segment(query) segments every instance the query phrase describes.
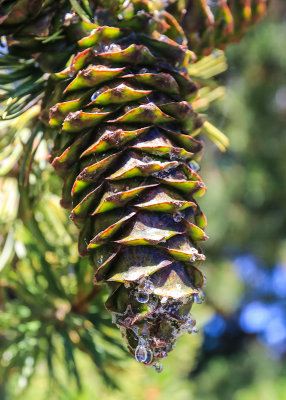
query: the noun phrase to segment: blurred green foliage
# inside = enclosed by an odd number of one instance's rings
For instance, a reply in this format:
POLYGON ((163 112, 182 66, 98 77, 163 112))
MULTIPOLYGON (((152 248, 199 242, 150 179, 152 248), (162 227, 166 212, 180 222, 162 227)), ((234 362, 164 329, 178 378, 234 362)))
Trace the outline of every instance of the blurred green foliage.
MULTIPOLYGON (((127 353, 103 306, 107 293, 92 285, 92 271, 85 260, 78 257, 76 244, 77 232, 73 225, 69 223, 67 214, 59 205, 61 183, 54 175, 48 161, 49 144, 40 133, 31 143, 27 131, 31 128, 21 116, 9 130, 2 124, 0 139, 2 149, 12 138, 18 147, 10 148, 1 158, 0 244, 3 250, 0 259, 0 397, 4 400, 28 399, 83 400, 95 399, 114 400, 192 400, 284 400, 286 392, 286 360, 272 358, 254 337, 245 337, 239 347, 233 340, 233 350, 228 354, 215 353, 210 357, 200 351, 204 334, 180 337, 176 351, 169 355, 162 374, 158 375, 134 361, 127 353), (29 174, 20 173, 23 162, 29 166, 29 174), (18 188, 15 178, 21 175, 22 185, 18 188), (23 160, 22 155, 28 147, 28 157, 23 160)), ((220 153, 213 144, 208 143, 202 166, 202 176, 209 189, 201 204, 208 218, 208 234, 210 238, 205 247, 208 259, 203 271, 207 275, 206 302, 204 306, 195 306, 193 313, 202 327, 217 311, 226 316, 233 316, 247 288, 233 268, 233 255, 243 252, 251 252, 261 259, 269 268, 279 262, 286 264, 285 218, 286 138, 285 132, 286 112, 286 55, 285 50, 286 28, 282 1, 274 3, 272 15, 246 36, 244 40, 228 49, 227 56, 230 68, 222 76, 216 92, 205 93, 201 109, 210 101, 222 97, 222 85, 226 84, 226 97, 213 108, 210 118, 230 138, 230 147, 226 153, 220 153)))
POLYGON ((256 28, 240 43, 229 48, 227 52, 230 67, 226 75, 227 94, 217 108, 216 121, 230 139, 230 148, 226 155, 214 152, 212 160, 209 153, 203 168, 203 176, 206 180, 211 198, 203 199, 205 209, 210 221, 208 232, 211 238, 209 246, 219 254, 222 247, 230 246, 253 252, 269 265, 285 258, 285 241, 286 211, 285 207, 286 189, 285 183, 286 169, 285 157, 286 145, 285 125, 286 119, 286 54, 283 50, 286 34, 286 22, 277 22, 270 19, 256 28), (213 163, 218 168, 207 168, 213 163))

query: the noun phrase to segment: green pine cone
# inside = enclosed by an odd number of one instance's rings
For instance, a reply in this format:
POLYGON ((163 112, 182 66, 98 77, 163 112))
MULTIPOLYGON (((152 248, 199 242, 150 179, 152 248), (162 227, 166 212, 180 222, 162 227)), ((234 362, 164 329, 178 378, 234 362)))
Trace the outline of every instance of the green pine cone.
POLYGON ((155 369, 160 370, 156 362, 165 357, 174 346, 178 336, 186 331, 190 333, 195 330, 195 322, 189 314, 194 301, 201 302, 204 278, 198 267, 205 258, 198 244, 207 238, 204 232, 206 220, 195 199, 204 193, 205 187, 197 172, 203 144, 192 137, 201 129, 203 121, 193 110, 191 103, 197 96, 198 85, 187 76, 186 67, 196 56, 188 50, 183 32, 174 17, 164 11, 152 12, 152 2, 135 2, 133 13, 127 18, 116 18, 105 10, 103 14, 103 24, 77 43, 82 49, 65 70, 52 76, 49 83, 53 91, 43 104, 43 120, 50 107, 50 126, 59 130, 51 158, 52 165, 64 179, 62 206, 73 209, 70 217, 79 228, 79 253, 87 257, 95 270, 95 283, 107 283, 111 292, 105 307, 112 313, 114 322, 119 326, 131 353, 144 364, 155 364, 155 369))
POLYGON ((10 55, 17 57, 19 59, 29 59, 33 58, 41 72, 55 72, 65 64, 76 48, 76 41, 91 31, 96 26, 88 21, 83 21, 73 9, 70 0, 0 0, 0 34, 5 36, 10 55))
POLYGON ((189 314, 194 301, 202 303, 204 278, 198 267, 205 258, 198 244, 207 238, 204 232, 206 220, 195 199, 205 192, 205 185, 197 174, 203 146, 202 142, 194 138, 200 131, 204 121, 193 110, 192 103, 197 99, 199 85, 188 77, 186 68, 200 56, 239 38, 248 26, 265 13, 267 0, 222 0, 212 3, 201 0, 133 0, 128 3, 115 0, 0 0, 0 33, 5 36, 8 50, 6 63, 12 62, 14 70, 6 76, 1 74, 5 84, 13 84, 3 98, 7 103, 1 118, 13 118, 37 103, 42 102, 41 120, 50 126, 51 136, 55 133, 54 147, 51 157, 52 165, 64 179, 62 205, 72 210, 70 217, 80 229, 79 251, 82 256, 87 256, 95 271, 95 284, 107 283, 111 293, 105 304, 126 340, 129 349, 139 362, 153 366, 160 372, 159 360, 167 356, 174 346, 178 336, 184 332, 195 333, 195 322, 189 314), (68 66, 62 72, 54 73, 68 61, 68 66))
POLYGON ((248 28, 259 20, 265 15, 269 1, 267 0, 217 0, 213 1, 201 0, 185 0, 187 1, 173 3, 170 8, 178 18, 182 18, 182 25, 187 36, 190 48, 195 51, 198 56, 209 54, 215 48, 220 48, 224 49, 229 43, 239 41, 248 28))

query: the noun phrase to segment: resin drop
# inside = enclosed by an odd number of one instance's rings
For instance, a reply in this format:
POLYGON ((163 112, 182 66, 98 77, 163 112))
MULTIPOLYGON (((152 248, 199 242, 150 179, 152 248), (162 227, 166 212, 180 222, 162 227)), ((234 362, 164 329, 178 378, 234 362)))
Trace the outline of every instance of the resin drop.
POLYGON ((174 213, 173 216, 174 221, 178 223, 179 222, 183 219, 184 215, 183 213, 179 211, 179 212, 174 213))
POLYGON ((147 303, 149 300, 149 294, 145 292, 141 291, 138 291, 136 294, 136 300, 140 303, 147 303))
POLYGON ((91 100, 92 102, 96 100, 96 99, 102 92, 103 91, 99 90, 95 92, 94 92, 92 96, 91 95, 91 100))
POLYGON ((151 349, 149 348, 146 349, 147 355, 145 362, 146 364, 150 364, 152 361, 153 357, 153 353, 151 349))
POLYGON ((196 294, 194 294, 194 302, 198 304, 200 304, 204 302, 205 298, 205 297, 202 291, 198 291, 200 292, 196 294))
POLYGON ((185 329, 189 330, 190 329, 192 330, 196 324, 196 320, 191 318, 190 318, 186 321, 185 325, 185 329))
POLYGON ((189 165, 191 169, 195 172, 201 171, 200 170, 200 165, 195 161, 191 161, 189 165))
POLYGON ((146 347, 142 346, 143 345, 139 345, 136 347, 135 354, 135 359, 139 362, 146 362, 148 355, 146 347))
POLYGON ((155 288, 153 284, 149 279, 145 279, 138 287, 139 292, 140 291, 144 291, 146 293, 151 294, 154 290, 155 288))
POLYGON ((158 362, 159 363, 155 363, 153 366, 154 370, 158 373, 161 373, 163 369, 163 368, 162 364, 158 362))

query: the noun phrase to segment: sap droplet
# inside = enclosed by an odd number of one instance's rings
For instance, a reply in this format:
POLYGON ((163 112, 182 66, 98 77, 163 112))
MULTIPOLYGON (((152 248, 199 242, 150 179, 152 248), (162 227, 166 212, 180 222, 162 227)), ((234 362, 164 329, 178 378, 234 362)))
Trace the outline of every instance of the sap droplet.
MULTIPOLYGON (((177 305, 173 304, 171 304, 168 308, 167 306, 167 311, 170 313, 176 313, 177 310, 178 312, 179 307, 177 305)), ((179 284, 175 285, 178 286, 179 285, 180 287, 179 288, 177 287, 177 289, 181 289, 181 285, 179 284)))
POLYGON ((71 19, 74 15, 74 13, 68 13, 70 12, 66 13, 64 17, 65 19, 66 20, 71 19))
POLYGON ((205 298, 204 293, 200 290, 198 293, 194 294, 193 298, 194 296, 194 299, 195 303, 200 304, 204 302, 205 298))
POLYGON ((158 357, 161 358, 166 358, 168 355, 169 354, 165 351, 159 351, 158 353, 158 357))
POLYGON ((143 156, 142 161, 146 163, 150 162, 150 157, 146 156, 143 156))
POLYGON ((158 373, 161 373, 163 371, 163 367, 161 363, 160 362, 158 362, 154 364, 153 365, 154 370, 158 373))
POLYGON ((172 151, 170 154, 170 157, 171 161, 178 159, 177 158, 176 153, 175 155, 172 151))
POLYGON ((191 252, 191 256, 189 260, 191 262, 195 262, 197 258, 198 254, 198 250, 196 248, 192 247, 190 251, 191 252))
POLYGON ((175 213, 174 212, 173 217, 174 221, 178 223, 179 222, 183 219, 184 215, 184 213, 179 211, 175 213))
POLYGON ((110 46, 110 51, 114 52, 118 52, 122 50, 122 47, 120 45, 112 44, 110 46))
POLYGON ((149 294, 145 292, 141 291, 138 291, 135 296, 137 301, 140 303, 147 303, 149 300, 149 294))
POLYGON ((199 172, 201 168, 199 164, 195 161, 191 161, 189 164, 190 168, 195 172, 199 172))
POLYGON ((132 110, 134 107, 130 106, 125 106, 124 109, 125 114, 126 113, 132 110))
POLYGON ((220 57, 220 52, 218 50, 214 49, 212 53, 212 55, 216 58, 220 57))
POLYGON ((139 284, 138 289, 140 291, 144 291, 146 293, 151 294, 154 290, 155 288, 151 280, 147 279, 145 279, 139 284))
POLYGON ((139 345, 136 347, 135 354, 135 359, 139 362, 144 362, 146 361, 148 356, 147 352, 147 348, 141 345, 139 345))
POLYGON ((144 74, 148 73, 148 69, 147 68, 143 68, 139 70, 139 74, 144 74))
POLYGON ((146 280, 144 287, 144 290, 148 292, 150 294, 155 290, 155 286, 154 285, 150 280, 146 280))
POLYGON ((198 250, 194 247, 191 248, 191 253, 195 255, 199 254, 198 253, 198 250))
POLYGON ((187 329, 193 329, 196 324, 196 320, 192 318, 189 318, 186 322, 184 326, 186 330, 187 329))
POLYGON ((149 348, 147 348, 147 359, 146 357, 145 363, 150 364, 152 362, 153 358, 153 353, 151 349, 149 348))
POLYGON ((188 334, 192 334, 193 329, 195 329, 196 321, 196 320, 191 317, 189 317, 185 323, 184 325, 184 329, 186 329, 188 334))
POLYGON ((80 116, 81 112, 79 111, 75 111, 77 112, 70 112, 66 118, 66 121, 71 121, 76 119, 80 116))
POLYGON ((163 42, 168 43, 169 40, 167 36, 163 34, 161 34, 161 36, 159 38, 160 41, 163 42))
POLYGON ((112 52, 116 52, 121 50, 121 46, 119 45, 115 45, 117 44, 113 43, 109 45, 105 45, 103 48, 103 51, 108 53, 112 52))
POLYGON ((146 345, 146 341, 143 337, 139 337, 138 340, 138 344, 139 346, 143 346, 146 345))
POLYGON ((94 92, 92 96, 91 97, 91 101, 95 101, 98 96, 104 91, 100 90, 97 90, 99 91, 94 92))
POLYGON ((173 347, 170 343, 168 346, 164 347, 164 349, 167 353, 168 352, 172 351, 173 347))
POLYGON ((69 12, 65 14, 63 20, 62 19, 63 25, 64 26, 69 26, 72 22, 74 23, 79 21, 79 19, 77 15, 74 12, 72 13, 69 12))

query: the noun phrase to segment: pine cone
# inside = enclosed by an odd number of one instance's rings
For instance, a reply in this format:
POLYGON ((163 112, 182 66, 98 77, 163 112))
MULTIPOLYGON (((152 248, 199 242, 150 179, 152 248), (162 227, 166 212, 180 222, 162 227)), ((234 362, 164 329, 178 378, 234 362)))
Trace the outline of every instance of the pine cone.
POLYGON ((42 72, 55 72, 64 65, 75 50, 76 41, 94 29, 95 25, 81 19, 72 8, 69 0, 19 0, 15 1, 3 0, 0 3, 0 34, 5 35, 10 55, 13 55, 19 58, 29 59, 33 58, 42 72))
MULTIPOLYGON (((184 4, 186 8, 176 8, 175 14, 177 18, 182 19, 182 25, 188 39, 190 48, 195 51, 198 56, 203 55, 210 54, 214 48, 220 48, 224 49, 229 43, 239 41, 245 33, 247 29, 263 17, 266 13, 268 0, 215 0, 211 1, 203 0, 189 0, 184 4)), ((183 3, 178 2, 174 5, 178 6, 183 3)), ((173 4, 170 8, 175 8, 173 4)))
POLYGON ((55 104, 50 111, 50 126, 60 129, 51 159, 53 166, 64 179, 62 206, 73 209, 70 217, 80 229, 79 251, 82 256, 88 256, 90 263, 95 269, 95 283, 107 282, 111 292, 105 307, 112 313, 114 322, 119 326, 131 353, 144 364, 154 364, 156 369, 161 369, 155 363, 171 351, 179 335, 186 331, 192 332, 196 323, 189 314, 193 302, 202 300, 203 275, 197 268, 205 258, 198 244, 207 238, 204 232, 206 221, 195 199, 204 193, 205 187, 197 171, 203 145, 191 135, 198 133, 203 121, 192 109, 191 103, 197 96, 198 85, 186 75, 186 66, 196 56, 187 49, 185 38, 175 19, 166 12, 154 12, 146 7, 152 4, 144 1, 145 9, 135 8, 131 18, 116 19, 109 14, 104 15, 113 26, 100 26, 78 43, 82 50, 65 70, 53 76, 50 84, 56 86, 45 107, 55 104))
POLYGON ((90 264, 95 268, 95 284, 107 283, 111 292, 105 307, 112 313, 114 322, 119 326, 131 353, 141 362, 147 365, 153 364, 159 373, 161 369, 157 362, 168 355, 180 334, 196 331, 195 322, 189 314, 194 301, 202 303, 204 278, 198 267, 205 258, 198 244, 207 238, 204 232, 206 220, 196 200, 206 189, 198 173, 203 143, 194 138, 200 131, 204 120, 193 111, 192 103, 198 96, 199 85, 188 77, 187 68, 197 57, 238 38, 252 22, 265 12, 265 0, 220 1, 209 7, 205 0, 174 1, 154 0, 133 0, 122 8, 122 1, 111 0, 85 1, 72 1, 76 9, 72 10, 70 1, 38 0, 0 0, 0 33, 6 36, 9 55, 27 60, 24 70, 15 69, 15 79, 24 81, 16 92, 6 94, 3 99, 9 99, 15 95, 21 104, 12 105, 10 115, 17 115, 43 98, 41 118, 55 134, 54 147, 51 157, 52 164, 64 181, 61 205, 72 210, 70 217, 79 228, 79 251, 82 256, 88 256, 90 264), (31 86, 31 81, 40 75, 42 81, 35 87, 31 86), (68 66, 62 72, 52 73, 69 60, 68 66), (70 58, 76 51, 76 40, 82 51, 70 58))

